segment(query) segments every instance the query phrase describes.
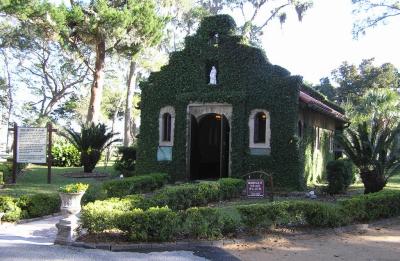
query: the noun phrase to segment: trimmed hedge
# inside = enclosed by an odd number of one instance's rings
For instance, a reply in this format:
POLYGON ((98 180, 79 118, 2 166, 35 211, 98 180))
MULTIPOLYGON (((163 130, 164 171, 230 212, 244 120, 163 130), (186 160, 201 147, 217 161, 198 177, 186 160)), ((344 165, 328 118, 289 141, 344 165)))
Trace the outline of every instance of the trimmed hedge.
POLYGON ((335 227, 356 222, 368 221, 400 215, 400 192, 396 191, 381 191, 383 192, 373 193, 366 195, 362 195, 340 201, 338 204, 326 203, 315 201, 289 201, 275 202, 267 204, 254 204, 245 206, 241 206, 237 208, 241 216, 243 223, 248 230, 255 230, 259 228, 268 228, 272 225, 283 225, 304 223, 314 227, 335 227))
POLYGON ((22 195, 17 201, 17 205, 21 208, 22 212, 21 218, 31 218, 43 216, 52 214, 60 211, 61 201, 58 194, 35 194, 31 196, 22 195))
POLYGON ((36 195, 28 196, 24 195, 19 198, 15 198, 7 196, 0 196, 0 212, 6 212, 1 221, 5 221, 14 222, 22 219, 38 217, 48 215, 59 212, 61 202, 57 194, 34 194, 36 195))
POLYGON ((190 238, 201 238, 210 239, 219 238, 227 234, 234 233, 238 226, 234 222, 232 218, 225 216, 215 208, 190 208, 184 211, 180 211, 176 212, 167 207, 152 207, 146 210, 136 208, 129 210, 124 209, 118 204, 122 202, 109 202, 100 209, 98 205, 96 206, 97 210, 91 206, 85 206, 81 218, 82 224, 82 228, 86 228, 91 233, 100 233, 118 230, 127 235, 130 241, 140 242, 141 241, 165 241, 183 237, 190 238), (93 215, 94 211, 97 214, 93 215), (113 205, 117 207, 112 208, 113 205))
POLYGON ((143 198, 135 195, 125 199, 113 199, 91 203, 84 207, 82 213, 82 227, 93 233, 100 233, 114 230, 118 230, 129 236, 130 241, 159 241, 172 240, 178 238, 190 238, 213 239, 229 235, 238 231, 257 231, 279 225, 287 226, 308 225, 314 227, 335 227, 361 221, 372 220, 379 218, 385 218, 400 215, 400 192, 394 191, 385 191, 377 193, 359 196, 341 201, 335 204, 315 201, 281 201, 269 203, 233 206, 239 213, 240 221, 235 220, 220 209, 208 207, 194 207, 184 210, 174 211, 168 207, 152 207, 145 210, 138 208, 143 198))
POLYGON ((105 190, 108 197, 122 197, 133 194, 144 193, 152 191, 161 187, 166 184, 168 179, 168 175, 164 173, 152 173, 152 174, 136 176, 117 180, 114 180, 103 183, 103 189, 105 190))
POLYGON ((172 209, 177 210, 183 210, 191 207, 204 206, 212 202, 216 202, 222 200, 228 200, 234 198, 239 197, 245 187, 245 183, 242 179, 222 178, 215 182, 208 182, 189 184, 184 184, 177 186, 166 187, 156 192, 150 200, 150 204, 156 206, 164 206, 166 205, 172 209))
POLYGON ((83 206, 81 213, 81 221, 85 228, 87 228, 89 232, 101 232, 106 230, 115 229, 117 226, 117 221, 119 216, 128 211, 130 211, 134 208, 137 201, 140 201, 144 198, 140 196, 131 197, 123 199, 113 198, 102 201, 96 201, 83 206))

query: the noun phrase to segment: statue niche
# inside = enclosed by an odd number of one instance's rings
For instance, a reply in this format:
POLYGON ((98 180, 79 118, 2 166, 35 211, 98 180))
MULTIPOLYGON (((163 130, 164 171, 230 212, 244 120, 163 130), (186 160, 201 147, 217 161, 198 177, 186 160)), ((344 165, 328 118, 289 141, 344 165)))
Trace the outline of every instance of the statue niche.
POLYGON ((218 74, 219 72, 218 67, 218 63, 215 61, 208 61, 206 65, 206 83, 209 85, 217 85, 218 83, 218 74))

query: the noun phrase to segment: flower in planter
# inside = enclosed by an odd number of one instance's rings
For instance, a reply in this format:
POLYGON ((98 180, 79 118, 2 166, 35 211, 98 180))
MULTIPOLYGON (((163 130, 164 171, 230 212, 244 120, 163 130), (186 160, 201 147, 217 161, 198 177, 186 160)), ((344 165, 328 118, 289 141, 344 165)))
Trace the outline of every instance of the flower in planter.
POLYGON ((64 193, 80 193, 84 192, 88 189, 89 185, 88 184, 78 183, 71 183, 73 184, 68 184, 59 188, 59 192, 64 193))

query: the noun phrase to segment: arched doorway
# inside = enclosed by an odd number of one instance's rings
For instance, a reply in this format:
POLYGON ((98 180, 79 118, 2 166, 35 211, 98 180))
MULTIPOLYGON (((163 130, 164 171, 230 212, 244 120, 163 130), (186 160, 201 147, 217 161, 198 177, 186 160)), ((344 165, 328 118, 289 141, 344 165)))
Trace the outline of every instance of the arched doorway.
POLYGON ((223 114, 210 113, 201 116, 197 119, 191 114, 190 164, 190 175, 191 179, 215 179, 228 176, 229 162, 229 137, 230 127, 227 119, 223 114))

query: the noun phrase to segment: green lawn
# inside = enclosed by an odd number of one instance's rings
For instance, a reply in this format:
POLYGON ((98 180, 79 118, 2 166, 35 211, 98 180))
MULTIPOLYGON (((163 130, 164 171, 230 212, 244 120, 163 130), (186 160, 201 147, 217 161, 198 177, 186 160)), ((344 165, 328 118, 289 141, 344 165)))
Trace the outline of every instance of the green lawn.
MULTIPOLYGON (((47 166, 32 165, 32 163, 25 171, 22 175, 17 178, 17 184, 6 184, 4 189, 0 189, 0 195, 8 195, 12 196, 17 197, 21 195, 30 195, 38 193, 56 193, 59 187, 66 184, 70 183, 74 183, 78 182, 90 184, 97 184, 102 183, 105 179, 83 178, 70 178, 62 176, 61 174, 69 172, 82 172, 84 168, 78 167, 67 168, 63 167, 52 167, 52 184, 47 184, 47 166)), ((119 174, 114 170, 113 165, 105 167, 100 164, 96 167, 95 172, 108 173, 112 176, 115 176, 119 174)))

